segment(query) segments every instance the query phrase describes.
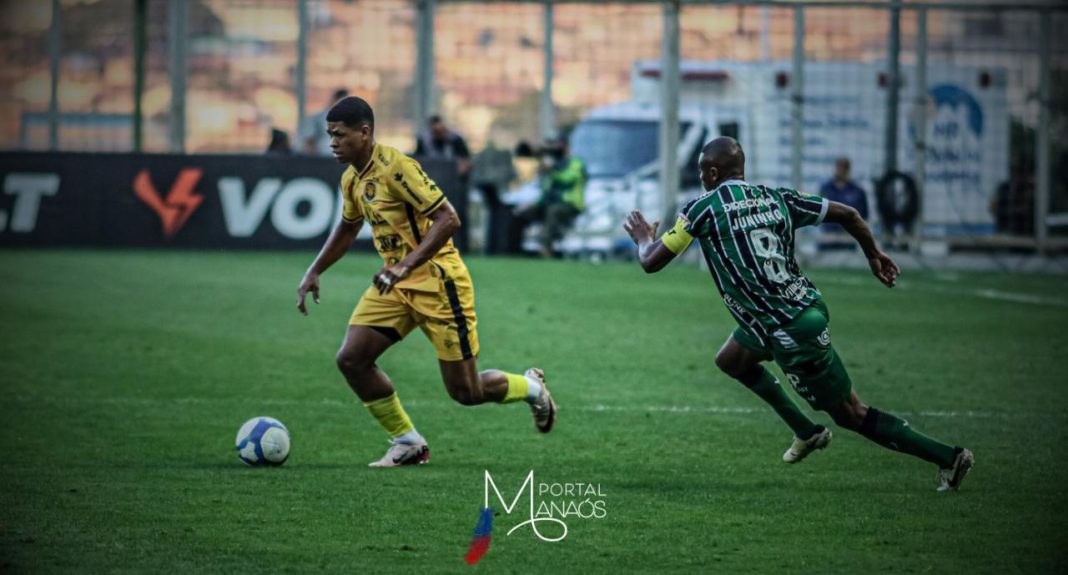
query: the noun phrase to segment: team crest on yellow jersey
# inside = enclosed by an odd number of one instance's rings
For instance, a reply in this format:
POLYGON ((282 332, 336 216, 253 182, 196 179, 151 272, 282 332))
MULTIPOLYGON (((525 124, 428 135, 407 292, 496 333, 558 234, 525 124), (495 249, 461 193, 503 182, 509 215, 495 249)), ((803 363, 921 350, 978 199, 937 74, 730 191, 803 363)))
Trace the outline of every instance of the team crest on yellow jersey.
POLYGON ((376 192, 376 186, 374 181, 368 181, 365 186, 364 192, 363 196, 366 201, 371 201, 375 198, 376 192))

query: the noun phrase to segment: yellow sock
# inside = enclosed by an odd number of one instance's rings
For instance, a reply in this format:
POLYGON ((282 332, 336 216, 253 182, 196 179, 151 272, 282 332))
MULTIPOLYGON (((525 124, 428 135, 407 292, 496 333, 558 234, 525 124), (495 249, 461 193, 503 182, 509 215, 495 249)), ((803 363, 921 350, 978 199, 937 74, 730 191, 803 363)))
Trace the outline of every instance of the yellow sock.
POLYGON ((365 403, 365 406, 385 430, 393 437, 397 437, 413 430, 414 427, 409 417, 403 408, 396 393, 394 393, 384 398, 365 403))
POLYGON ((525 376, 505 372, 508 384, 508 388, 505 397, 500 403, 509 403, 526 400, 529 390, 529 383, 525 376))

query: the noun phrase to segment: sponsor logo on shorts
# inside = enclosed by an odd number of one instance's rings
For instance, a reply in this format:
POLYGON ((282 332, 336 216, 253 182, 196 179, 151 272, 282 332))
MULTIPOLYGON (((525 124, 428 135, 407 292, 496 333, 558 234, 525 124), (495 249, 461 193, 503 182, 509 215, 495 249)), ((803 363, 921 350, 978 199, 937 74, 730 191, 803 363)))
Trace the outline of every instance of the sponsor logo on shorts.
POLYGON ((830 345, 830 341, 829 326, 820 333, 817 339, 819 344, 824 347, 828 347, 830 345))
POLYGON ((806 385, 801 385, 801 377, 795 374, 786 373, 787 379, 796 392, 810 402, 814 402, 816 399, 814 395, 810 393, 809 387, 806 385))

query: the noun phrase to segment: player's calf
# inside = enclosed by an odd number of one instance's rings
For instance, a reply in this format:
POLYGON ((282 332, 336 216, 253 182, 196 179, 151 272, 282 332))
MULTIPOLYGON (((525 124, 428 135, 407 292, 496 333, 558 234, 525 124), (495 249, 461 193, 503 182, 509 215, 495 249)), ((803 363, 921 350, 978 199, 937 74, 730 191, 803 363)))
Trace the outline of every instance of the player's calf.
POLYGON ((962 449, 953 447, 923 434, 912 428, 908 421, 895 415, 864 404, 860 401, 855 392, 851 392, 849 397, 828 410, 835 422, 843 427, 855 431, 870 440, 888 449, 908 454, 935 464, 951 479, 944 479, 943 483, 957 485, 971 466, 971 452, 962 457, 962 449))
POLYGON ((455 386, 448 388, 449 396, 456 402, 465 406, 472 406, 479 405, 485 402, 484 394, 481 389, 476 386, 470 387, 455 386))

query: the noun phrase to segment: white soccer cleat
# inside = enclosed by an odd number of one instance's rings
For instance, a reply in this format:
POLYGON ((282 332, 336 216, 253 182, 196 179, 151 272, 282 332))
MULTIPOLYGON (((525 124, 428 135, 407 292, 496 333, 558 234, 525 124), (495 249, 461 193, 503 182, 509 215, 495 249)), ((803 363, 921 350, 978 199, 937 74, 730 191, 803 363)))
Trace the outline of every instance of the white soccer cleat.
POLYGON ((538 368, 530 368, 524 374, 526 377, 538 380, 541 386, 541 392, 535 401, 529 404, 536 427, 540 433, 549 433, 552 429, 555 423, 557 412, 557 407, 546 385, 543 371, 538 368))
POLYGON ((788 450, 782 456, 783 461, 790 464, 798 463, 804 459, 811 453, 816 450, 820 450, 826 448, 832 438, 832 434, 831 430, 820 425, 821 431, 814 433, 808 440, 803 440, 795 436, 792 444, 788 450))
POLYGON ((940 469, 938 473, 939 483, 938 491, 955 491, 959 489, 960 484, 965 476, 974 464, 974 455, 969 450, 962 448, 957 448, 957 453, 953 465, 947 469, 940 469))
POLYGON ((408 465, 420 465, 428 462, 430 457, 428 445, 424 442, 420 442, 415 444, 400 443, 393 439, 391 446, 385 455, 379 460, 369 463, 368 467, 396 467, 408 465))

